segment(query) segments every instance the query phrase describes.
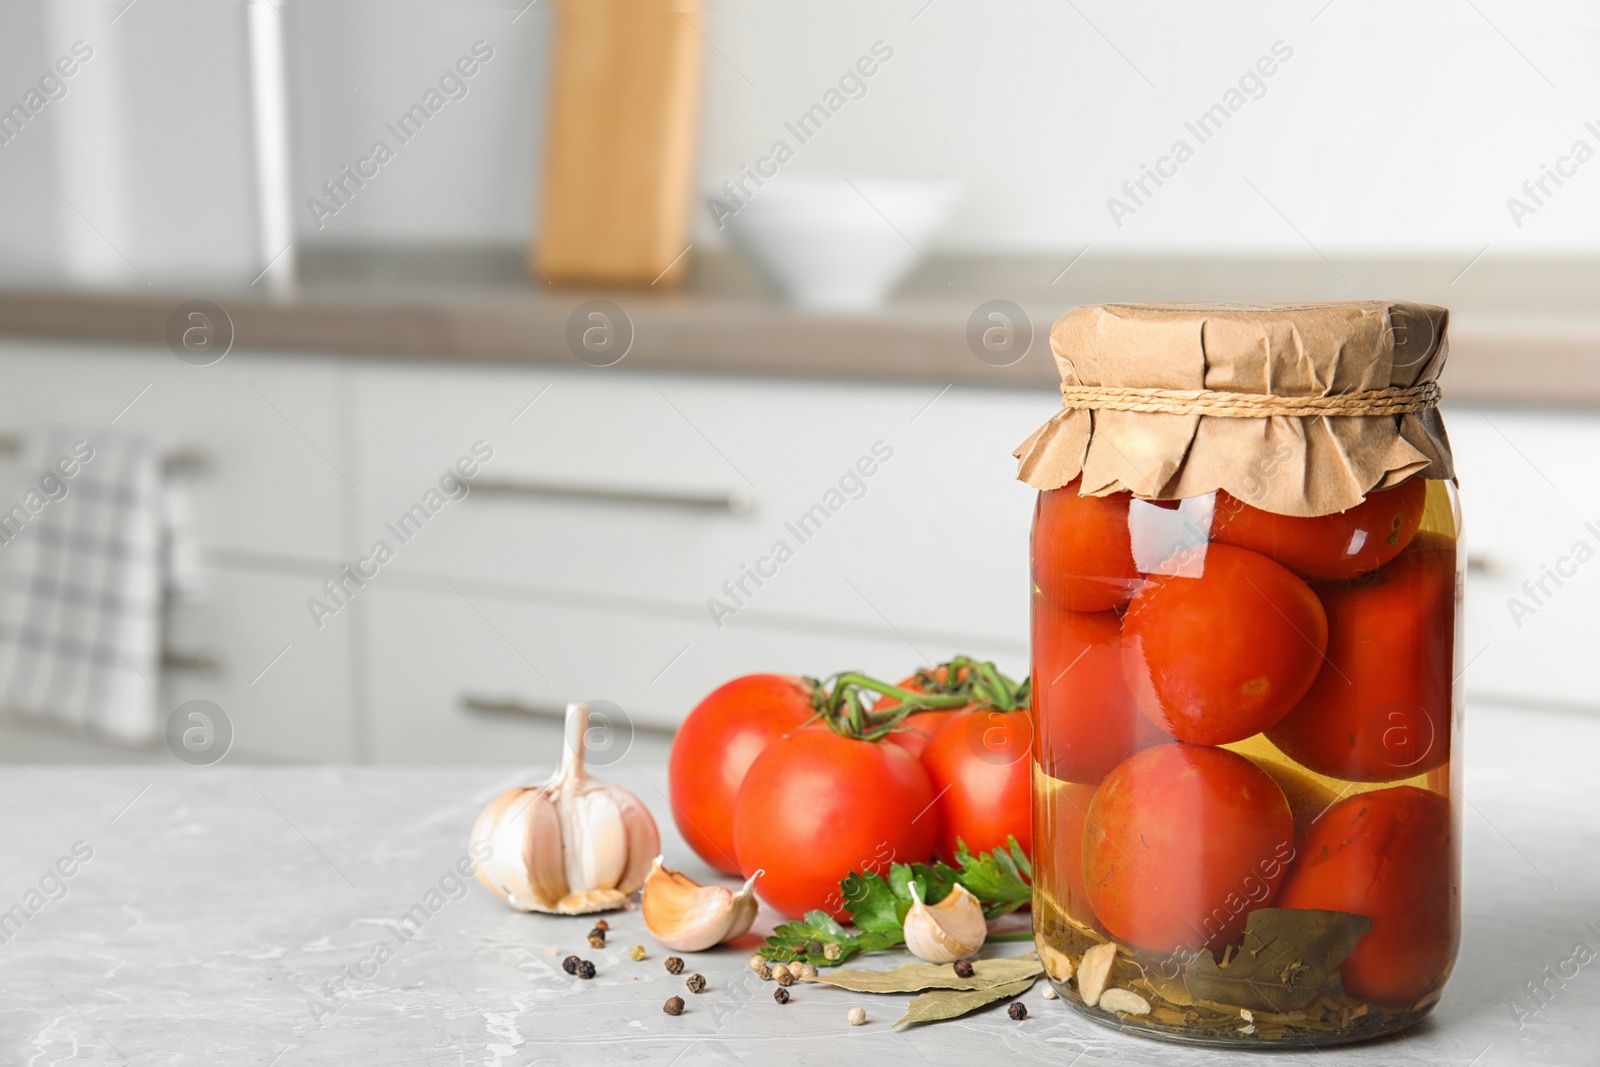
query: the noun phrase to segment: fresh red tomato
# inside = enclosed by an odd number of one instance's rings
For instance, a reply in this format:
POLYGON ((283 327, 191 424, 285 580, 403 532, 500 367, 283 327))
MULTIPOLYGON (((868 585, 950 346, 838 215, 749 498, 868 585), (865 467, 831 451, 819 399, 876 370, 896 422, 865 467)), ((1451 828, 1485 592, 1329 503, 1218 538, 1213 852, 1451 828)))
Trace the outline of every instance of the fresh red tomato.
POLYGON ((674 819, 683 838, 706 863, 726 873, 739 875, 733 834, 733 806, 740 786, 752 762, 770 743, 804 723, 813 714, 810 687, 799 678, 772 674, 755 674, 734 679, 712 692, 691 711, 675 735, 669 763, 669 790, 674 819))
POLYGON ((1097 788, 1086 818, 1088 828, 1083 841, 1083 872, 1090 905, 1101 923, 1117 938, 1154 951, 1187 954, 1230 941, 1242 932, 1249 912, 1270 902, 1293 855, 1293 820, 1287 800, 1272 780, 1248 759, 1227 750, 1174 742, 1142 751, 1111 772, 1097 788))
MULTIPOLYGON (((903 728, 890 734, 887 739, 920 758, 932 738, 950 718, 969 710, 970 706, 946 710, 920 712, 910 716, 903 723, 903 728)), ((915 692, 926 692, 924 680, 918 673, 898 682, 897 687, 915 692)), ((900 702, 896 697, 884 696, 875 705, 874 710, 881 710, 899 706, 900 702)), ((936 676, 936 688, 944 683, 948 675, 948 667, 941 665, 931 672, 936 676)))
POLYGON ((1259 554, 1229 545, 1210 544, 1168 564, 1178 573, 1151 575, 1130 605, 1123 627, 1123 664, 1127 681, 1142 711, 1172 737, 1197 744, 1223 744, 1245 739, 1277 723, 1308 692, 1322 664, 1328 631, 1324 609, 1308 585, 1283 566, 1259 554))
POLYGON ((1380 569, 1347 582, 1318 584, 1317 589, 1329 619, 1327 662, 1305 698, 1266 734, 1282 751, 1307 768, 1330 777, 1363 782, 1385 782, 1408 778, 1442 765, 1449 758, 1453 678, 1456 555, 1453 541, 1439 534, 1420 533, 1404 553, 1380 569))
POLYGON ((958 839, 974 854, 1006 847, 1008 836, 1014 836, 1025 851, 1031 854, 1032 835, 1031 790, 1032 713, 1025 711, 976 710, 947 721, 934 736, 921 756, 936 795, 939 826, 936 854, 948 863, 955 864, 958 839))
POLYGON ((899 745, 846 738, 818 723, 797 730, 767 747, 751 765, 733 807, 733 831, 739 865, 748 872, 763 871, 756 881, 757 895, 780 913, 796 919, 819 907, 841 921, 848 918, 848 902, 840 895, 839 882, 853 870, 887 871, 890 863, 927 862, 937 839, 938 819, 931 782, 922 764, 899 745))
POLYGON ((1139 574, 1133 558, 1128 521, 1129 494, 1125 492, 1103 497, 1078 496, 1079 480, 1064 487, 1039 493, 1032 533, 1033 580, 1041 591, 1060 606, 1073 610, 1092 612, 1108 610, 1126 603, 1139 585, 1139 574))
POLYGON ((1169 738, 1139 711, 1122 671, 1121 619, 1113 612, 1086 613, 1063 610, 1042 596, 1034 595, 1032 616, 1033 700, 1039 726, 1038 757, 1044 771, 1055 779, 1093 784, 1134 752, 1169 738))
POLYGON ((1283 516, 1255 508, 1222 491, 1217 492, 1212 531, 1212 539, 1250 549, 1274 558, 1302 575, 1327 579, 1348 579, 1375 569, 1401 554, 1419 528, 1427 492, 1426 480, 1414 478, 1394 488, 1369 494, 1361 503, 1344 512, 1318 517, 1283 516))
POLYGON ((1278 898, 1278 907, 1333 910, 1369 916, 1373 926, 1358 942, 1340 969, 1345 992, 1356 998, 1383 1004, 1407 1005, 1444 983, 1453 962, 1459 935, 1459 860, 1453 841, 1449 800, 1440 794, 1406 785, 1355 795, 1335 805, 1313 823, 1299 846, 1299 856, 1278 898))

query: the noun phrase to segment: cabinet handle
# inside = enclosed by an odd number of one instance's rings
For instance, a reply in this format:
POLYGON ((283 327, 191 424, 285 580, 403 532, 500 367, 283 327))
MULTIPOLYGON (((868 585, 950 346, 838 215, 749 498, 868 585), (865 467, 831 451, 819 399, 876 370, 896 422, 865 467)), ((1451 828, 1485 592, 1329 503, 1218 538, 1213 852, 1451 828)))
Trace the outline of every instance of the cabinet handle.
MULTIPOLYGON (((470 712, 483 715, 505 716, 565 723, 567 705, 563 703, 526 702, 508 698, 497 699, 468 694, 461 698, 462 707, 470 712)), ((676 729, 653 724, 633 721, 630 716, 629 721, 634 732, 669 737, 675 735, 676 729)))
POLYGON ((472 493, 615 504, 672 507, 742 514, 751 511, 752 502, 749 496, 739 491, 694 491, 635 489, 587 486, 550 482, 478 479, 471 481, 472 493))
POLYGON ((162 458, 163 469, 167 474, 176 473, 193 475, 206 473, 212 468, 212 461, 210 455, 202 450, 191 448, 181 448, 165 454, 162 458))
POLYGON ((217 676, 223 672, 223 659, 218 653, 208 650, 189 651, 177 649, 164 648, 161 657, 161 666, 167 670, 189 672, 209 676, 217 676))
MULTIPOLYGON (((206 452, 193 448, 181 448, 161 456, 164 471, 168 473, 200 474, 209 470, 212 464, 211 457, 206 452)), ((0 456, 12 457, 22 455, 26 450, 26 444, 23 438, 17 434, 0 433, 0 456)))

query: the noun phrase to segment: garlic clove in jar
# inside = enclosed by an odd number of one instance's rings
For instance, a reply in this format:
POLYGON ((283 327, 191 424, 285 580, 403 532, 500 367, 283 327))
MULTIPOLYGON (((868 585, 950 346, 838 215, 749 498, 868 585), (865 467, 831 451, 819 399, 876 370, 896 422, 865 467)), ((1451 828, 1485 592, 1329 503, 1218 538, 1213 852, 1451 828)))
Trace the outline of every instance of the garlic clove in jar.
POLYGON ((1086 1006, 1096 1006, 1109 983, 1117 956, 1118 947, 1113 941, 1094 945, 1083 953, 1077 969, 1077 986, 1080 997, 1086 1006))
POLYGON ((907 948, 916 956, 928 962, 947 963, 969 956, 984 945, 987 934, 987 925, 981 905, 976 897, 962 886, 956 884, 944 899, 933 905, 924 904, 919 887, 914 882, 910 884, 913 903, 904 920, 904 937, 907 948))
POLYGON ((1049 944, 1040 941, 1035 948, 1048 978, 1065 983, 1075 973, 1075 966, 1071 958, 1049 944))
POLYGON ((574 704, 567 708, 567 742, 560 771, 544 785, 508 790, 489 804, 477 819, 470 838, 476 854, 488 845, 489 857, 478 867, 479 880, 518 910, 577 914, 625 907, 628 896, 644 882, 652 859, 659 851, 659 834, 652 815, 628 790, 592 778, 584 768, 584 746, 589 714, 588 705, 574 704))
POLYGON ((765 872, 757 871, 737 893, 721 886, 701 886, 679 871, 666 867, 658 856, 642 890, 642 912, 647 929, 666 947, 680 951, 697 952, 734 939, 747 933, 754 921, 759 908, 753 889, 756 878, 765 872))

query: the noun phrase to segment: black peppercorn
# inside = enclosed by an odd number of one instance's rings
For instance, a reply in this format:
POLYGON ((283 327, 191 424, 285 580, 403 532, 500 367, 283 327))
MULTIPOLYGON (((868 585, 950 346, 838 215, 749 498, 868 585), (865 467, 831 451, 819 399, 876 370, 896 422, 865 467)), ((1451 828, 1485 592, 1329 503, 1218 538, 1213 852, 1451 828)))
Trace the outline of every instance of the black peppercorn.
POLYGON ((567 974, 572 975, 576 973, 577 964, 581 961, 576 955, 570 955, 562 961, 562 968, 567 974))
POLYGON ((681 974, 684 968, 684 962, 680 957, 670 956, 664 962, 664 966, 669 973, 674 975, 681 974))
POLYGON ((774 991, 774 999, 779 1004, 787 1004, 790 1000, 790 995, 787 989, 780 987, 774 991))
POLYGON ((1027 1010, 1024 1003, 1019 1001, 1011 1004, 1008 1010, 1009 1017, 1014 1020, 1022 1020, 1027 1018, 1027 1010))
POLYGON ((789 970, 776 971, 774 976, 779 985, 786 987, 792 985, 795 981, 793 974, 789 970))
POLYGON ((706 987, 706 980, 703 975, 697 973, 690 976, 686 981, 687 988, 693 993, 698 994, 703 992, 706 987))
POLYGON ((595 977, 596 972, 596 968, 592 961, 584 960, 580 960, 576 965, 576 974, 578 978, 587 980, 595 977))
POLYGON ((677 996, 673 996, 666 1001, 663 1009, 666 1014, 678 1016, 683 1013, 685 1005, 683 999, 677 996))
POLYGON ((967 978, 973 977, 974 973, 974 969, 971 961, 964 959, 958 959, 953 964, 954 972, 958 977, 967 978))
POLYGON ((586 940, 591 948, 603 948, 606 944, 606 940, 604 932, 597 929, 590 932, 586 940))

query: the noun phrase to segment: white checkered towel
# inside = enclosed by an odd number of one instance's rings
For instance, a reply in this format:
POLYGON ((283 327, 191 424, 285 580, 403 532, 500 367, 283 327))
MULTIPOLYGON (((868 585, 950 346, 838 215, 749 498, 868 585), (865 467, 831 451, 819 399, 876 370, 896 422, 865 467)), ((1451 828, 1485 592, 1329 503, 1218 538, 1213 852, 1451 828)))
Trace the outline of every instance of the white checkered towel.
POLYGON ((163 730, 157 707, 160 677, 164 561, 167 556, 167 508, 160 455, 149 442, 94 432, 53 432, 32 443, 19 478, 0 499, 0 708, 133 743, 149 742, 163 730))

